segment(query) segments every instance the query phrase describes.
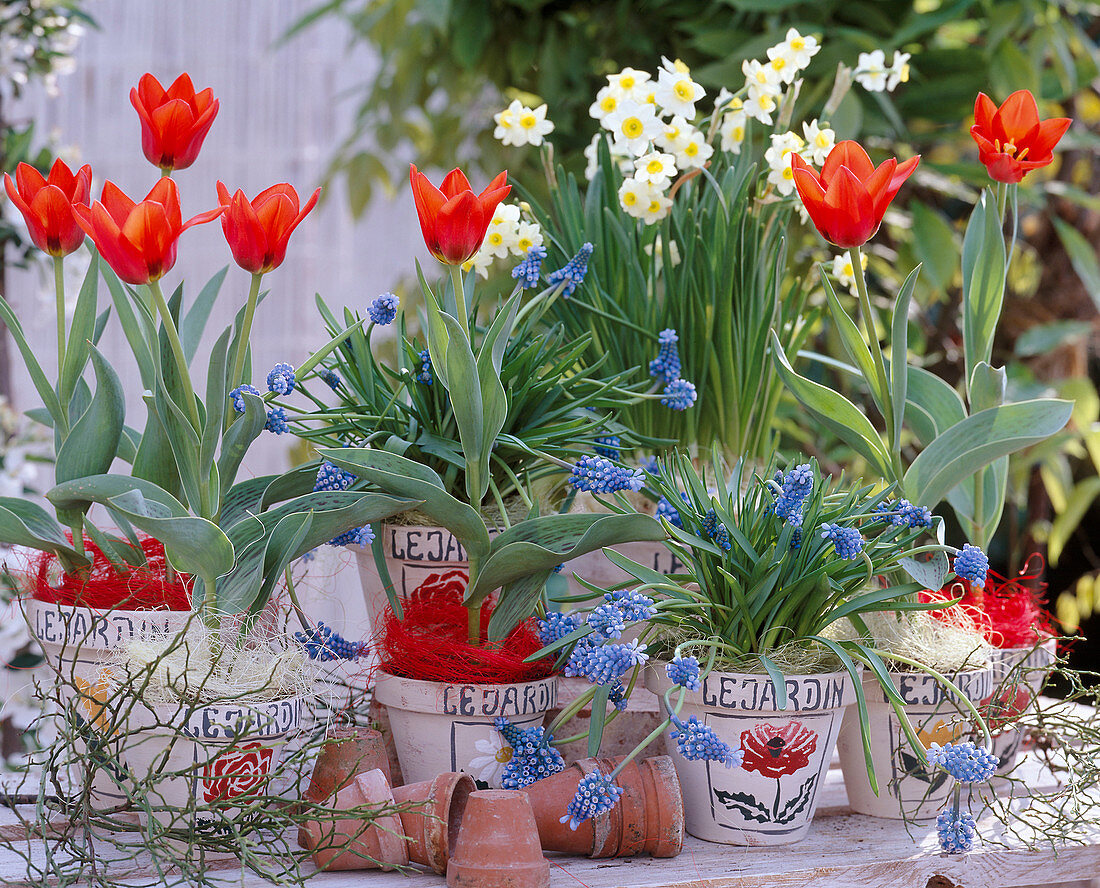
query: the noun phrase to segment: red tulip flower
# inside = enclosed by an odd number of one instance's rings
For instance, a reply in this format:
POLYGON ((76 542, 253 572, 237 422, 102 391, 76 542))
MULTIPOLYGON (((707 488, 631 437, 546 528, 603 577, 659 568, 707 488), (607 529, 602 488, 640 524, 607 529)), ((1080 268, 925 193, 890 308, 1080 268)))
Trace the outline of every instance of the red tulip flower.
POLYGON ((832 149, 819 174, 795 152, 791 156, 795 185, 811 219, 823 237, 839 247, 850 248, 864 244, 877 232, 887 208, 902 185, 919 164, 919 155, 900 164, 893 157, 876 168, 862 147, 854 141, 841 141, 832 149))
POLYGON ((130 99, 141 121, 143 152, 149 161, 163 170, 184 169, 193 164, 218 111, 219 103, 213 96, 212 89, 208 88, 196 93, 189 75, 184 72, 165 90, 151 73, 142 76, 137 87, 130 90, 130 99))
POLYGON ((73 213, 79 225, 92 239, 103 258, 121 279, 131 284, 145 284, 157 280, 170 270, 175 263, 178 237, 191 226, 211 221, 223 213, 224 207, 198 214, 186 222, 182 221, 178 188, 171 178, 161 178, 142 201, 137 204, 110 181, 105 182, 100 201, 91 205, 79 204, 73 206, 73 213))
POLYGON ((275 185, 261 192, 250 202, 239 188, 231 197, 225 185, 219 181, 217 187, 219 202, 225 211, 221 221, 224 233, 237 265, 254 274, 266 273, 278 267, 284 260, 289 238, 297 226, 313 210, 322 189, 317 188, 305 205, 299 210, 299 198, 295 189, 287 183, 275 185))
POLYGON ((987 95, 979 92, 975 104, 975 122, 970 131, 979 148, 979 159, 986 167, 991 178, 998 182, 1017 183, 1031 170, 1049 165, 1053 159, 1052 150, 1071 124, 1070 118, 1039 119, 1036 101, 1031 92, 1025 89, 1014 93, 998 108, 987 95))
POLYGON ((497 207, 510 192, 511 186, 507 184, 507 171, 500 173, 478 196, 474 193, 465 175, 458 169, 451 170, 437 190, 415 165, 410 165, 410 180, 419 220, 427 247, 435 258, 446 265, 460 265, 477 253, 497 207))
POLYGON ((5 173, 4 182, 8 196, 24 217, 33 243, 40 249, 54 257, 61 257, 72 253, 82 245, 85 235, 73 217, 72 205, 89 201, 92 174, 90 165, 83 165, 75 175, 63 161, 58 159, 54 163, 47 179, 30 164, 20 163, 17 168, 15 180, 5 173))

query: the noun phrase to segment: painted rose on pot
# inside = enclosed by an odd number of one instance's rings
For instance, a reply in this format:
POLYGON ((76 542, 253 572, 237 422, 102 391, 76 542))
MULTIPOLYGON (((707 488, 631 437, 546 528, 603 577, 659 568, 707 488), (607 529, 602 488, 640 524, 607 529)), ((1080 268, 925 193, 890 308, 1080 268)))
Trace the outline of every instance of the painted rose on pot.
POLYGON ((229 800, 248 793, 260 785, 270 772, 273 758, 273 750, 256 741, 226 752, 205 767, 203 777, 203 800, 207 803, 229 800))
POLYGON ((792 721, 781 728, 771 723, 760 724, 741 733, 741 747, 744 753, 742 767, 746 770, 755 771, 766 777, 778 778, 792 774, 808 766, 810 757, 817 748, 817 733, 805 727, 798 721, 792 721))
POLYGON ((442 573, 431 573, 415 588, 410 597, 424 601, 437 600, 448 601, 461 600, 468 584, 468 572, 461 570, 453 570, 442 573))

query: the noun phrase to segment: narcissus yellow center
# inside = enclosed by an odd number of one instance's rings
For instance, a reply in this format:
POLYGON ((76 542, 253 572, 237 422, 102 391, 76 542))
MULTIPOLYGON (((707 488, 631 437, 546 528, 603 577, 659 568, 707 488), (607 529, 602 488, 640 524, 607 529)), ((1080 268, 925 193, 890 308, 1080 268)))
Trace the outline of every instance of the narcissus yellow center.
POLYGON ((694 97, 694 87, 690 80, 680 80, 675 83, 674 88, 674 92, 679 100, 686 101, 692 101, 694 97))
POLYGON ((629 117, 624 119, 621 125, 621 132, 629 139, 635 139, 641 136, 644 130, 644 126, 641 120, 637 117, 629 117))
POLYGON ((637 194, 631 191, 627 191, 622 194, 621 199, 624 206, 634 206, 638 200, 637 194))
POLYGON ((537 124, 537 117, 532 113, 525 113, 520 118, 519 122, 522 127, 526 129, 533 129, 537 124))
POLYGON ((600 109, 608 113, 614 111, 618 103, 618 99, 613 95, 608 94, 600 102, 600 109))

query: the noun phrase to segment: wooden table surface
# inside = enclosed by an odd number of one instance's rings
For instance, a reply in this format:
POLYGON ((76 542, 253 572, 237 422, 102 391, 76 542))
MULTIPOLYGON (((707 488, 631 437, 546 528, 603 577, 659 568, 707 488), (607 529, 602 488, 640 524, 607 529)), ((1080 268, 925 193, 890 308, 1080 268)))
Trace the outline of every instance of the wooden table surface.
MULTIPOLYGON (((707 843, 688 836, 681 856, 671 859, 639 858, 602 860, 551 855, 551 888, 796 888, 999 888, 1064 885, 1100 878, 1100 813, 1090 844, 1070 844, 1031 851, 1008 839, 1009 849, 981 841, 970 854, 950 856, 939 853, 934 824, 910 825, 850 813, 839 769, 832 769, 810 835, 799 844, 770 848, 748 848, 707 843)), ((373 871, 318 873, 308 885, 322 888, 443 888, 444 878, 426 872, 407 874, 373 871)), ((26 860, 4 845, 14 840, 29 846, 12 809, 2 808, 0 816, 0 876, 0 886, 44 884, 28 878, 26 860)), ((149 885, 154 872, 139 846, 110 865, 112 876, 120 886, 128 879, 149 885)), ((253 872, 242 872, 233 859, 214 863, 206 873, 211 881, 249 887, 271 884, 253 872)), ((1028 761, 1029 785, 1051 785, 1050 774, 1028 761)), ((1000 835, 999 824, 988 814, 979 818, 979 833, 986 838, 1000 835)), ((31 843, 35 858, 42 853, 31 843)))

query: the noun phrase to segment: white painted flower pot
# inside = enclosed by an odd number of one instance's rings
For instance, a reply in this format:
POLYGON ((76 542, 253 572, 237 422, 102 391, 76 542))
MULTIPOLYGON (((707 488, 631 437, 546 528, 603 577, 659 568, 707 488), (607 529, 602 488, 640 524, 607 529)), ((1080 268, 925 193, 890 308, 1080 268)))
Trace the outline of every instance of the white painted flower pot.
MULTIPOLYGON (((993 673, 993 690, 998 697, 1006 693, 1011 700, 1017 687, 1025 692, 1030 700, 1039 694, 1057 656, 1057 640, 1052 638, 1038 646, 996 649, 991 654, 993 673)), ((1000 759, 997 771, 997 775, 1005 775, 1016 766, 1024 733, 1016 728, 1009 727, 994 735, 992 752, 1000 759)))
MULTIPOLYGON (((877 796, 870 785, 857 708, 849 709, 840 734, 838 749, 850 806, 855 812, 890 819, 926 820, 935 818, 943 808, 952 789, 953 781, 942 768, 931 767, 914 752, 905 736, 897 715, 873 673, 864 673, 863 688, 867 704, 872 760, 879 788, 877 796)), ((905 704, 904 711, 926 750, 934 742, 943 744, 960 738, 969 728, 969 717, 960 714, 961 702, 932 677, 922 673, 890 673, 894 685, 905 704)), ((992 669, 988 668, 959 672, 949 677, 968 699, 976 706, 993 691, 992 669)))
MULTIPOLYGON (((381 547, 384 562, 395 593, 399 601, 406 599, 427 580, 434 575, 438 579, 454 571, 463 573, 463 587, 469 572, 469 561, 465 550, 451 531, 441 527, 388 524, 382 524, 376 545, 381 547)), ((355 553, 372 632, 377 633, 381 626, 382 615, 389 603, 385 582, 376 563, 373 547, 353 546, 355 553)))
POLYGON ((557 679, 553 677, 523 683, 479 685, 422 681, 376 672, 374 698, 386 707, 404 781, 409 784, 432 779, 443 772, 469 772, 481 788, 500 788, 500 776, 511 757, 511 748, 495 729, 495 718, 502 716, 521 729, 542 725, 547 712, 556 705, 557 679))
MULTIPOLYGON (((113 650, 126 644, 136 637, 151 637, 174 634, 184 628, 194 614, 190 611, 148 610, 96 610, 85 607, 61 605, 28 598, 22 600, 23 611, 31 633, 41 647, 47 664, 59 679, 60 702, 66 706, 78 697, 76 712, 101 729, 109 732, 100 704, 110 692, 103 674, 103 662, 113 650)), ((104 768, 94 770, 90 799, 95 807, 110 808, 126 802, 129 797, 128 784, 123 773, 115 766, 119 759, 118 751, 105 746, 101 751, 104 768)), ((82 748, 76 750, 77 756, 96 755, 82 748)))
POLYGON ((134 776, 136 806, 143 826, 148 824, 149 817, 164 828, 189 828, 208 822, 231 818, 238 805, 225 804, 234 801, 245 807, 256 795, 273 796, 278 794, 277 770, 287 741, 297 733, 302 719, 303 699, 298 697, 267 702, 239 702, 205 705, 171 704, 151 706, 137 700, 129 720, 130 733, 124 750, 125 762, 134 776))
MULTIPOLYGON (((778 710, 774 688, 768 675, 711 672, 699 692, 687 693, 679 717, 683 722, 693 715, 733 748, 745 750, 743 766, 729 769, 718 763, 686 760, 672 741, 668 745, 683 790, 686 828, 690 834, 711 842, 758 846, 789 844, 803 839, 808 834, 846 707, 856 700, 854 684, 847 672, 787 676, 788 707, 778 710)), ((672 686, 662 664, 658 663, 646 669, 646 685, 660 697, 672 686)), ((680 692, 674 691, 670 698, 674 705, 680 692)))

